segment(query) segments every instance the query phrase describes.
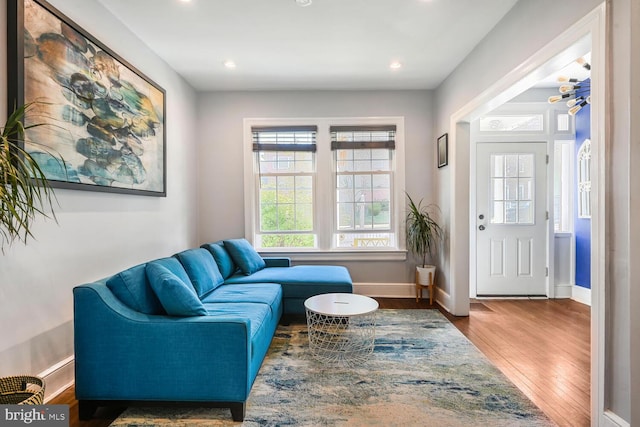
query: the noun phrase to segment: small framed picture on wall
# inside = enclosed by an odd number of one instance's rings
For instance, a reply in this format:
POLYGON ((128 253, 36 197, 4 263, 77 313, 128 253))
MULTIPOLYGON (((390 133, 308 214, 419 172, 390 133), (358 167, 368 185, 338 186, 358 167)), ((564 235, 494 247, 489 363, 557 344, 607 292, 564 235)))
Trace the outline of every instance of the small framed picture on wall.
POLYGON ((445 133, 437 139, 437 156, 438 168, 442 168, 448 164, 448 135, 449 134, 445 133))

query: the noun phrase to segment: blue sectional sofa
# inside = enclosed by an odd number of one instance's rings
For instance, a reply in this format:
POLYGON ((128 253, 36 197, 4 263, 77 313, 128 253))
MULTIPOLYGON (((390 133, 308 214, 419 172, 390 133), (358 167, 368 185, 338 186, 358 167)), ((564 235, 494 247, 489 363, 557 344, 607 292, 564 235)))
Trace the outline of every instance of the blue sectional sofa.
POLYGON ((106 278, 73 288, 74 310, 76 393, 82 419, 91 418, 98 406, 160 405, 175 404, 202 406, 229 407, 235 422, 244 419, 246 401, 282 315, 304 313, 304 299, 317 294, 332 292, 352 292, 352 281, 347 269, 339 266, 292 266, 288 258, 261 258, 245 239, 233 239, 206 245, 132 267, 106 278))

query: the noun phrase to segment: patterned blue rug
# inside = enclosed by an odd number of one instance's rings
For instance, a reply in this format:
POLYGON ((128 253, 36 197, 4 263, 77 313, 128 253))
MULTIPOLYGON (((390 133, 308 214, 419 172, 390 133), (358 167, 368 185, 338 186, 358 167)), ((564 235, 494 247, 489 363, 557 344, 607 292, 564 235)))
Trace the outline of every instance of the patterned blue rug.
POLYGON ((375 350, 368 361, 356 367, 326 366, 312 358, 309 352, 306 325, 280 326, 254 385, 248 402, 244 423, 233 423, 228 409, 182 408, 129 408, 111 425, 118 426, 384 426, 554 426, 552 422, 536 407, 496 368, 437 310, 385 310, 377 313, 375 350))

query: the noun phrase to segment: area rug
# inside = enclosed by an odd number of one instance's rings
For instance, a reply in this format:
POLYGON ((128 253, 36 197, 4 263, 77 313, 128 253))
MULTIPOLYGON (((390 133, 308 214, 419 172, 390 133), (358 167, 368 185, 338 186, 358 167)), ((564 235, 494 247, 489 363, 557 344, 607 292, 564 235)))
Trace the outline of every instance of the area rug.
POLYGON ((325 365, 313 359, 309 352, 306 325, 300 324, 279 327, 248 399, 244 423, 232 422, 229 409, 183 408, 129 408, 114 422, 113 426, 391 426, 553 426, 552 422, 536 407, 496 368, 437 310, 385 310, 377 312, 375 348, 368 361, 357 366, 325 365))

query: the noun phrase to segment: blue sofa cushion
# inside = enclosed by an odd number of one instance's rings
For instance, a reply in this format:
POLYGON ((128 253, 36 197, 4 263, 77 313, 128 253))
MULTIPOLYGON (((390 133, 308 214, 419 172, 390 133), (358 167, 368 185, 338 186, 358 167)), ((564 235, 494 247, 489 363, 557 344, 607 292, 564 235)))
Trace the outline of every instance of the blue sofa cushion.
POLYGON ((207 250, 203 248, 185 250, 175 255, 184 268, 199 298, 202 298, 210 293, 225 281, 224 280, 217 266, 211 253, 207 250))
MULTIPOLYGON (((274 319, 273 314, 270 308, 267 304, 246 303, 236 302, 228 302, 224 303, 204 303, 208 315, 221 320, 226 318, 233 319, 249 319, 250 327, 250 337, 252 345, 256 339, 264 339, 259 332, 262 328, 263 324, 271 322, 277 323, 278 319, 274 319)), ((230 357, 238 357, 238 355, 230 355, 230 357)), ((268 340, 270 341, 272 337, 269 335, 268 340)))
POLYGON ((249 242, 245 239, 232 239, 224 241, 224 246, 237 266, 239 267, 243 274, 250 275, 265 268, 266 264, 262 258, 249 242))
POLYGON ((275 311, 281 303, 282 293, 281 285, 273 283, 249 283, 242 285, 224 285, 217 288, 211 293, 201 300, 204 303, 227 303, 231 302, 248 303, 264 303, 269 305, 275 311))
POLYGON ((155 292, 167 313, 173 316, 203 316, 208 313, 202 303, 197 296, 190 282, 186 282, 160 263, 157 262, 147 263, 146 272, 151 286, 155 292))
POLYGON ((220 272, 223 278, 225 279, 233 275, 237 270, 237 266, 235 265, 233 260, 221 242, 220 243, 216 242, 217 243, 210 243, 204 244, 200 247, 206 249, 212 254, 220 272))
POLYGON ((248 276, 237 274, 227 279, 224 284, 240 284, 260 282, 280 283, 282 285, 284 298, 304 298, 318 294, 336 292, 353 292, 352 280, 348 271, 345 267, 339 266, 322 266, 301 265, 290 267, 276 267, 266 268, 248 276))
POLYGON ((133 310, 146 314, 165 314, 163 307, 149 283, 145 270, 146 264, 141 264, 123 271, 109 278, 106 283, 107 286, 111 291, 120 301, 133 310))

